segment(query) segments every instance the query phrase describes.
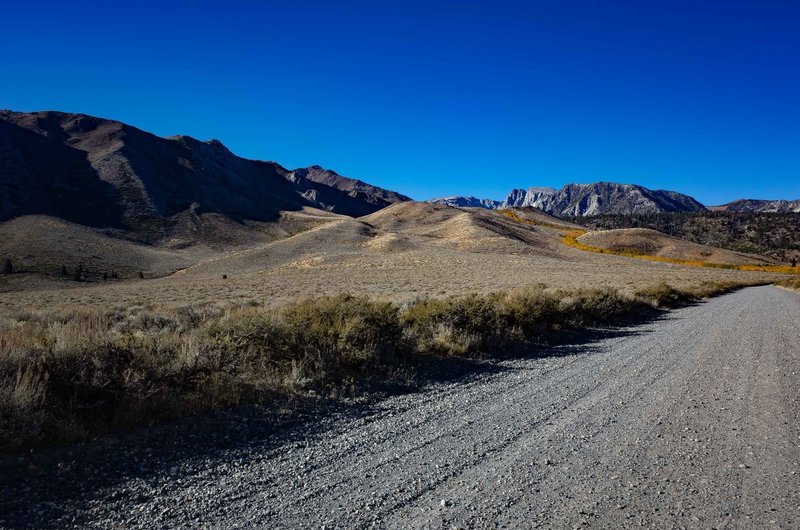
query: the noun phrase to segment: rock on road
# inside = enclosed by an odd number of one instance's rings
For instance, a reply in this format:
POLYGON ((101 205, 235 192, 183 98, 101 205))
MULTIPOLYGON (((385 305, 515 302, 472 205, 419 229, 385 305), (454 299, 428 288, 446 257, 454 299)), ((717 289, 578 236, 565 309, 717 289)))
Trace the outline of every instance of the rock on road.
POLYGON ((770 286, 743 290, 671 312, 659 319, 590 343, 560 348, 559 356, 501 361, 494 370, 449 383, 436 384, 419 393, 388 397, 362 415, 338 415, 316 430, 273 444, 248 443, 131 472, 117 462, 115 479, 93 489, 82 480, 71 493, 14 495, 10 485, 1 486, 0 526, 131 528, 197 527, 220 528, 526 528, 531 527, 800 528, 800 295, 770 286))

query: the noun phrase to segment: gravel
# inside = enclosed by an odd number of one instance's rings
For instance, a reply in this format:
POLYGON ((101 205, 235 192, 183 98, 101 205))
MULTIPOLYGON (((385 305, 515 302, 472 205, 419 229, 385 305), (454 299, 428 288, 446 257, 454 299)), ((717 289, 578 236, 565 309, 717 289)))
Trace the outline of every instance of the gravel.
POLYGON ((525 358, 478 364, 474 373, 412 393, 373 401, 335 405, 312 413, 253 407, 0 462, 0 526, 12 528, 366 528, 661 527, 800 528, 800 295, 772 287, 751 288, 668 313, 662 320, 604 333, 589 342, 553 348, 545 358, 525 358))

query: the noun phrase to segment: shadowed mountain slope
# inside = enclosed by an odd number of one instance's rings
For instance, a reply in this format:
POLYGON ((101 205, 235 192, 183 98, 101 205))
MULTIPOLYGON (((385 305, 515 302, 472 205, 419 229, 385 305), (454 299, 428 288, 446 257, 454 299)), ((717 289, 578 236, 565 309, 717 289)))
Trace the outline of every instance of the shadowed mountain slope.
POLYGON ((147 276, 162 276, 186 267, 210 254, 209 249, 199 244, 189 249, 173 249, 142 244, 106 235, 99 230, 69 222, 59 218, 44 216, 23 216, 0 224, 0 248, 4 256, 13 256, 18 270, 39 273, 54 277, 65 276, 68 280, 79 265, 84 270, 86 279, 97 280, 103 273, 117 275, 122 278, 134 277, 140 271, 146 272, 147 276))
POLYGON ((325 184, 306 177, 312 172, 288 170, 276 163, 243 159, 233 154, 219 140, 204 142, 185 136, 162 138, 120 122, 83 115, 48 111, 31 113, 0 111, 0 221, 26 215, 48 215, 87 226, 117 228, 141 240, 152 242, 171 235, 207 214, 217 214, 234 221, 273 221, 279 218, 280 212, 312 207, 352 216, 366 215, 405 197, 342 177, 325 184))
POLYGON ((331 187, 345 192, 352 197, 358 197, 368 203, 381 208, 397 202, 411 201, 411 198, 393 191, 377 187, 359 180, 340 175, 334 171, 314 165, 307 168, 295 169, 294 173, 311 181, 331 187))

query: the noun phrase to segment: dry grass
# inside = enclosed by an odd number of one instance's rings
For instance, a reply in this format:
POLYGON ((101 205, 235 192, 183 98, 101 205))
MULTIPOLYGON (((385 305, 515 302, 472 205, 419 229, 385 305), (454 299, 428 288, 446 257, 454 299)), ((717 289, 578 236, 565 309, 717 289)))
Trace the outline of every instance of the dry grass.
POLYGON ((168 308, 135 306, 105 310, 58 310, 11 313, 0 319, 0 448, 7 450, 42 443, 62 442, 113 430, 315 388, 321 391, 342 387, 350 380, 385 380, 399 368, 414 366, 421 355, 487 356, 546 339, 563 330, 619 322, 657 306, 673 305, 733 288, 731 284, 704 284, 685 291, 661 284, 632 295, 612 289, 549 289, 542 285, 501 293, 418 300, 404 305, 344 295, 302 300, 275 310, 248 305, 223 310, 214 306, 168 308))
POLYGON ((789 279, 778 282, 777 281, 777 285, 787 288, 800 291, 800 279, 789 279))
POLYGON ((340 217, 320 218, 293 235, 243 249, 223 252, 167 277, 144 281, 76 282, 37 277, 29 274, 0 275, 0 313, 27 307, 112 307, 116 304, 174 306, 212 302, 235 306, 256 298, 263 304, 277 306, 301 297, 350 293, 403 303, 420 297, 477 292, 485 294, 543 282, 552 288, 616 288, 633 295, 639 289, 664 281, 681 289, 705 281, 775 281, 781 279, 777 274, 705 267, 694 267, 580 250, 563 244, 562 236, 574 226, 533 210, 513 209, 515 218, 493 211, 472 211, 418 203, 401 203, 358 220, 340 217))
POLYGON ((559 229, 575 227, 572 223, 568 223, 540 212, 535 212, 518 209, 500 209, 498 213, 516 222, 532 226, 538 226, 559 229))
POLYGON ((64 441, 103 431, 258 400, 277 392, 287 392, 324 382, 338 375, 390 359, 400 336, 394 305, 350 297, 340 297, 293 303, 278 312, 245 307, 226 310, 187 308, 164 310, 136 306, 115 311, 43 312, 20 314, 5 320, 0 328, 0 446, 11 448, 44 441, 64 441))

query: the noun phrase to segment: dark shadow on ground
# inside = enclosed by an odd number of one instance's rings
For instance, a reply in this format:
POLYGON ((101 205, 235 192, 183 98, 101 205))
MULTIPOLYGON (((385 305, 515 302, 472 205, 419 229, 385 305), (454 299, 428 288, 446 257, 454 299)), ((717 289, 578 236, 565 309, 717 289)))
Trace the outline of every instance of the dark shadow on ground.
POLYGON ((598 348, 600 341, 647 333, 642 324, 670 317, 669 313, 654 310, 622 322, 619 326, 553 333, 546 342, 504 351, 501 357, 489 359, 420 356, 407 382, 386 383, 383 378, 373 383, 360 383, 356 391, 363 397, 352 399, 343 388, 336 399, 314 395, 275 398, 267 402, 182 420, 146 429, 104 437, 100 439, 0 459, 0 528, 60 527, 68 524, 83 527, 91 523, 90 509, 93 502, 111 503, 133 494, 123 491, 111 491, 122 482, 134 480, 155 484, 189 464, 198 460, 219 463, 241 461, 245 453, 264 459, 286 444, 304 444, 316 437, 357 421, 381 415, 382 401, 388 395, 418 391, 427 385, 469 381, 514 369, 503 361, 524 358, 536 358, 590 354, 598 348))

